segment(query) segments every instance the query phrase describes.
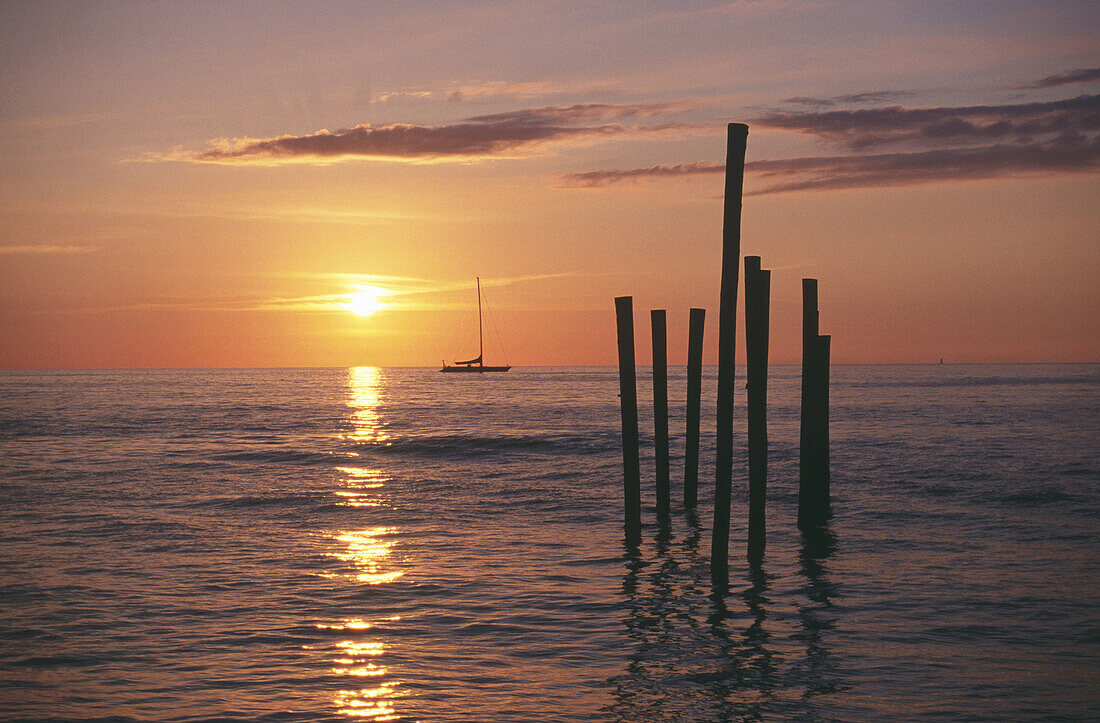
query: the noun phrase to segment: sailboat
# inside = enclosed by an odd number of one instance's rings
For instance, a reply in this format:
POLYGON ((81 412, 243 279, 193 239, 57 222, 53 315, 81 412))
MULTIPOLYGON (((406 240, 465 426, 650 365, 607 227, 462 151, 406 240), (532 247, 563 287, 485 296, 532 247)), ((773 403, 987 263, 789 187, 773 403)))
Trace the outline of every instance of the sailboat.
POLYGON ((457 361, 452 365, 447 365, 445 361, 440 372, 451 373, 473 373, 496 372, 507 372, 511 367, 510 365, 498 366, 486 366, 483 362, 484 351, 483 346, 482 313, 480 286, 480 278, 476 277, 477 281, 479 337, 479 354, 476 358, 465 361, 457 361))

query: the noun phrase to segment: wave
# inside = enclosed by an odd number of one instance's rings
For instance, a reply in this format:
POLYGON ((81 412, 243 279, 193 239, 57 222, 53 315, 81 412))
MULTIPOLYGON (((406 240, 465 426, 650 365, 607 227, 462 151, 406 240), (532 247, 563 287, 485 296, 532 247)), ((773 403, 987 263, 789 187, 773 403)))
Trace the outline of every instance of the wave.
POLYGON ((985 388, 1002 387, 1025 388, 1094 385, 1100 381, 1100 377, 1092 375, 1072 376, 1025 376, 1013 377, 1001 376, 979 377, 958 377, 946 376, 941 378, 921 379, 906 378, 887 380, 880 378, 864 380, 838 380, 834 383, 838 388, 867 389, 906 388, 985 388))
POLYGON ((1044 489, 1000 495, 998 501, 1013 506, 1035 506, 1069 502, 1078 502, 1082 504, 1088 504, 1087 499, 1055 489, 1044 489))
POLYGON ((321 502, 328 502, 331 493, 323 492, 305 492, 301 493, 277 494, 271 495, 246 495, 219 497, 208 499, 194 505, 200 507, 210 507, 226 509, 246 509, 289 506, 298 508, 302 503, 313 504, 321 502))
POLYGON ((465 458, 505 454, 594 455, 617 451, 621 443, 618 434, 601 433, 595 436, 585 437, 574 435, 528 435, 488 436, 457 434, 434 435, 394 440, 368 445, 369 452, 379 454, 434 458, 465 458))
POLYGON ((349 462, 351 458, 332 453, 297 449, 277 448, 262 448, 253 450, 229 452, 213 455, 214 459, 233 462, 311 465, 328 465, 334 462, 341 463, 349 462))

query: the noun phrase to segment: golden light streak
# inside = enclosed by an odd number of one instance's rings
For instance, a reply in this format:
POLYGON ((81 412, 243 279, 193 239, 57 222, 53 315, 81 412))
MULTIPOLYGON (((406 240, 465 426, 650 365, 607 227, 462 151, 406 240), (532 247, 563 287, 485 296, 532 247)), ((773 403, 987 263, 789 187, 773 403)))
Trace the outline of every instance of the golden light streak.
MULTIPOLYGON (((382 443, 389 439, 382 429, 378 410, 382 402, 382 370, 376 367, 353 367, 348 370, 348 384, 350 399, 347 404, 352 411, 351 420, 354 429, 353 433, 343 438, 360 442, 382 443)), ((359 477, 366 477, 378 474, 367 470, 362 470, 351 475, 359 477)), ((339 468, 343 470, 360 468, 339 468)))
POLYGON ((320 623, 315 626, 319 629, 341 630, 350 629, 354 629, 358 630, 371 628, 370 624, 360 619, 352 619, 336 624, 328 624, 320 623))
MULTIPOLYGON (((382 663, 386 647, 382 640, 343 639, 333 645, 331 675, 375 683, 374 687, 340 691, 332 698, 337 714, 361 720, 386 721, 398 719, 393 701, 405 695, 399 688, 400 682, 385 679, 387 671, 382 663)), ((405 574, 393 565, 393 536, 398 530, 390 525, 332 532, 329 537, 339 544, 328 554, 347 565, 333 576, 371 585, 389 583, 405 574)), ((383 371, 372 366, 349 369, 347 382, 349 418, 354 432, 340 436, 345 440, 370 443, 385 440, 378 413, 382 400, 383 371)), ((381 471, 362 466, 347 465, 336 468, 342 488, 332 490, 343 505, 359 507, 381 507, 386 501, 375 491, 383 488, 388 479, 381 471)), ((400 620, 400 615, 370 621, 360 617, 351 617, 332 622, 314 623, 318 630, 344 631, 349 637, 360 634, 370 635, 377 623, 400 620)))

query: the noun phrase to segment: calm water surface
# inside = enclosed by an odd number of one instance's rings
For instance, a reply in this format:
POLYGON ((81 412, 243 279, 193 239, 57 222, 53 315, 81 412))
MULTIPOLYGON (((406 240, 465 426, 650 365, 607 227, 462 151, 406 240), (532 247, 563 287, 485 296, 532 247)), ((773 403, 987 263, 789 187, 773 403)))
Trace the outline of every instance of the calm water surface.
MULTIPOLYGON (((1100 563, 1100 366, 835 367, 832 398, 834 519, 823 533, 806 540, 796 530, 798 369, 772 368, 768 548, 760 569, 745 564, 745 461, 736 462, 729 590, 711 590, 708 567, 712 475, 703 473, 698 517, 676 509, 670 536, 659 540, 654 522, 651 452, 643 455, 645 542, 636 555, 623 548, 617 376, 610 368, 517 368, 505 375, 444 375, 424 369, 207 370, 0 372, 0 709, 8 719, 542 721, 977 719, 1095 719, 1100 709, 1100 563)), ((685 377, 671 374, 674 498, 680 493, 685 377)), ((702 470, 713 470, 714 369, 707 370, 702 470)), ((640 374, 643 445, 652 445, 648 373, 640 374)))

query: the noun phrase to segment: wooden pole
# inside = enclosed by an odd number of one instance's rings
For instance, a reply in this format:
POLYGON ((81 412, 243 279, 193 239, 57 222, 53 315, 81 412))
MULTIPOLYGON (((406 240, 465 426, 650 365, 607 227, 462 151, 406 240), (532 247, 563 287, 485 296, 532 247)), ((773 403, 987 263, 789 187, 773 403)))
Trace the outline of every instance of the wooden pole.
POLYGON ((748 557, 750 561, 760 561, 766 546, 766 489, 768 450, 766 406, 767 398, 770 286, 770 271, 760 269, 760 257, 745 257, 745 277, 747 373, 747 423, 749 474, 749 510, 748 557))
POLYGON ((624 491, 625 521, 625 542, 634 547, 640 543, 641 532, 640 511, 640 467, 638 443, 638 423, 632 297, 615 297, 617 329, 623 449, 624 491))
POLYGON ((818 524, 824 519, 823 500, 823 485, 820 472, 821 426, 820 422, 822 402, 822 345, 819 332, 818 291, 817 279, 803 279, 803 346, 800 439, 800 466, 798 524, 801 529, 818 524))
POLYGON ((822 491, 822 500, 826 513, 831 503, 830 437, 829 428, 829 402, 831 342, 831 335, 819 335, 820 351, 819 362, 821 366, 819 377, 818 445, 818 462, 822 491))
POLYGON ((700 422, 703 342, 705 323, 705 308, 691 308, 689 314, 689 337, 687 375, 687 408, 684 488, 684 508, 694 508, 697 503, 698 464, 700 440, 700 422))
POLYGON ((814 504, 811 468, 813 452, 812 448, 813 390, 813 376, 816 339, 818 334, 817 313, 817 279, 803 278, 802 282, 803 298, 802 349, 800 426, 799 483, 798 527, 802 528, 811 523, 814 504))
POLYGON ((656 501, 658 521, 663 525, 669 524, 670 506, 669 435, 668 418, 667 367, 667 322, 665 310, 651 310, 653 399, 656 481, 656 501))
POLYGON ((728 583, 728 548, 733 455, 733 396, 735 384, 735 360, 736 310, 740 257, 740 230, 745 152, 747 143, 748 125, 732 123, 727 126, 727 150, 724 197, 722 267, 719 318, 716 469, 715 504, 712 533, 711 570, 712 585, 724 585, 728 583))

